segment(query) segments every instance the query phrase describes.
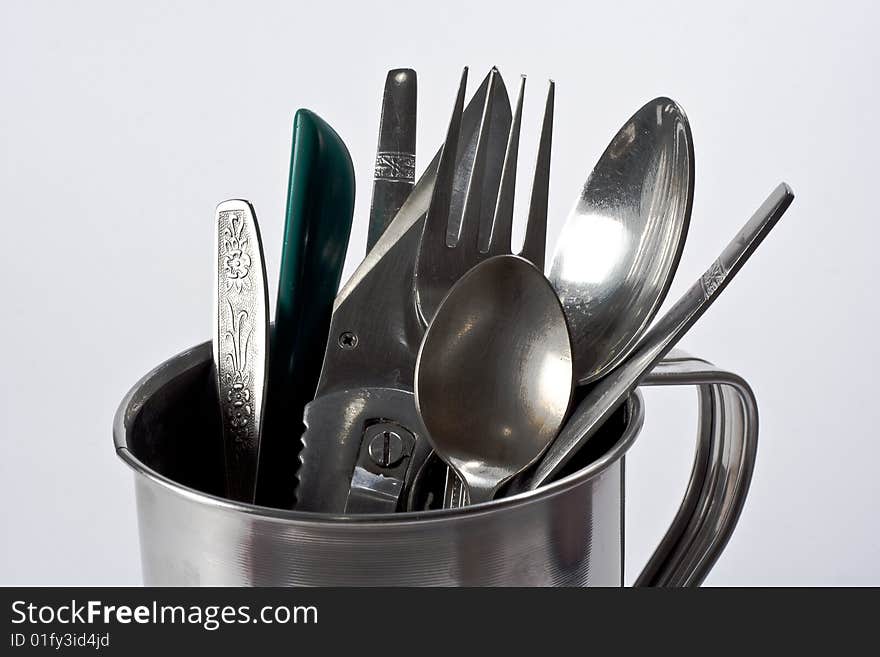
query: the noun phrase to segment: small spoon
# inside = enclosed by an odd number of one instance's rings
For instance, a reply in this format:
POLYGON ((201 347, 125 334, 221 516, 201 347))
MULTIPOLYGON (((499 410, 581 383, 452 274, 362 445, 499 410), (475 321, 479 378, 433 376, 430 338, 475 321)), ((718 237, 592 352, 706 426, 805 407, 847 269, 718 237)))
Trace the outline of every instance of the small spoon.
POLYGON ((583 384, 599 379, 627 357, 663 302, 680 259, 690 221, 694 184, 694 153, 689 125, 683 110, 671 99, 659 97, 646 104, 630 118, 611 142, 590 175, 562 231, 551 264, 549 278, 562 303, 571 333, 578 383, 583 384))
POLYGON ((571 397, 573 373, 571 342, 562 308, 549 282, 530 262, 516 255, 501 255, 484 260, 461 277, 445 296, 426 332, 419 351, 415 373, 415 401, 433 448, 465 481, 471 503, 489 502, 501 485, 536 461, 556 436, 565 417, 571 397))

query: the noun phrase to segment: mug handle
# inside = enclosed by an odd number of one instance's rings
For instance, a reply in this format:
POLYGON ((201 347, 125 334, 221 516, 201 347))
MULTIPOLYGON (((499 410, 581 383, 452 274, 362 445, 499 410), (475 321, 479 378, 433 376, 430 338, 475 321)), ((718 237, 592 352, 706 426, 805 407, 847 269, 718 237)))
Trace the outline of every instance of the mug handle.
POLYGON ((699 407, 699 423, 696 453, 690 479, 682 502, 671 525, 636 581, 635 586, 692 587, 702 583, 725 547, 737 523, 748 492, 755 463, 758 434, 758 414, 756 398, 747 382, 738 375, 719 369, 707 361, 693 357, 681 350, 674 350, 642 381, 640 385, 693 385, 697 387, 699 407))

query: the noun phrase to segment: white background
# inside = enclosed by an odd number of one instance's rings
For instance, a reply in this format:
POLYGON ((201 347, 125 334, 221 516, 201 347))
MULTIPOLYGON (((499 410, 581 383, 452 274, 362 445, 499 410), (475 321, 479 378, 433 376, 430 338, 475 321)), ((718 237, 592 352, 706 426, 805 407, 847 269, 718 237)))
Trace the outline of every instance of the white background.
MULTIPOLYGON (((693 128, 697 165, 696 194, 688 243, 669 300, 674 300, 695 280, 779 181, 788 181, 798 195, 790 211, 730 287, 685 339, 681 346, 749 379, 760 401, 761 435, 755 478, 739 525, 707 585, 880 584, 877 365, 877 217, 878 4, 869 2, 533 2, 338 3, 4 2, 0 6, 0 301, 0 521, 0 584, 135 584, 141 582, 131 475, 113 453, 110 425, 117 403, 131 384, 159 361, 210 336, 212 271, 209 266, 214 205, 231 196, 251 199, 261 220, 274 301, 293 113, 300 106, 318 111, 346 140, 357 169, 358 197, 346 278, 363 254, 381 90, 387 68, 407 66, 419 71, 419 172, 441 142, 462 65, 472 66, 472 83, 497 64, 513 96, 519 72, 529 75, 521 164, 521 186, 530 174, 546 77, 557 80, 550 228, 552 242, 589 171, 614 133, 637 108, 654 96, 670 95, 685 107, 693 128)), ((645 429, 628 462, 627 579, 632 580, 673 515, 689 473, 695 422, 692 390, 650 390, 645 429)))

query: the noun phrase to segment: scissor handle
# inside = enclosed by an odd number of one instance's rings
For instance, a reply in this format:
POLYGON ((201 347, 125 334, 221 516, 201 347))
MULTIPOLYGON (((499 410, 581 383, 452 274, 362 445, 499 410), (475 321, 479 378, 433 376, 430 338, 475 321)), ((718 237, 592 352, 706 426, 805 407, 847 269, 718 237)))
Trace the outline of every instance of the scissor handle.
POLYGON ((700 585, 714 565, 727 543, 737 523, 748 492, 755 464, 758 434, 758 414, 756 398, 747 382, 738 375, 719 369, 707 361, 693 357, 681 350, 674 350, 642 381, 640 385, 693 385, 697 387, 699 406, 699 427, 694 465, 684 498, 672 523, 635 583, 639 586, 687 587, 700 585))

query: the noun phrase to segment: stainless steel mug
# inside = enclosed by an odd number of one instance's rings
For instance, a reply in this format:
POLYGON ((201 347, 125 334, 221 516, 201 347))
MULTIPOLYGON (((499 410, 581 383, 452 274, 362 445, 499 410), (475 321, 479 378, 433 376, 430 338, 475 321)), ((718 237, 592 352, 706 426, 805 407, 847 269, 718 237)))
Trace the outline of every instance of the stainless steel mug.
MULTIPOLYGON (((148 585, 461 585, 622 586, 623 575, 625 454, 637 437, 643 422, 643 400, 637 391, 557 480, 538 490, 478 506, 449 510, 374 516, 337 516, 272 509, 222 499, 222 453, 217 440, 217 411, 212 386, 210 345, 205 343, 170 359, 142 378, 124 398, 115 417, 114 440, 118 455, 133 469, 144 582, 148 585)), ((664 538, 637 581, 638 585, 683 586, 700 584, 723 549, 739 517, 753 471, 757 439, 757 406, 749 386, 739 377, 675 351, 645 380, 644 385, 697 385, 700 415, 696 457, 684 501, 664 538)))

